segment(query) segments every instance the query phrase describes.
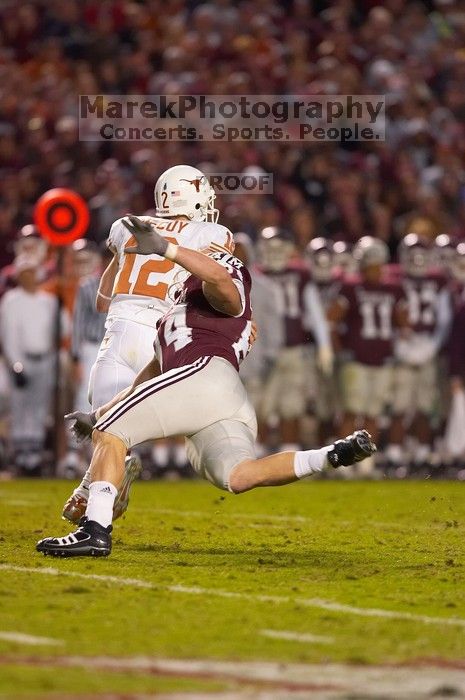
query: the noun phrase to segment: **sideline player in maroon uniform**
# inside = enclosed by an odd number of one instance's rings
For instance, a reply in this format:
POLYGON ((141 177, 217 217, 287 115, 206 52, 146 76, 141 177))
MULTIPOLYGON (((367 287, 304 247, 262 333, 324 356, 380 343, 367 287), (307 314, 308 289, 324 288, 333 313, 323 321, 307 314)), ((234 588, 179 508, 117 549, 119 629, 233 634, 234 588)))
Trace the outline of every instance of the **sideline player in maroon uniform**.
POLYGON ((344 282, 337 297, 328 310, 328 318, 333 324, 335 343, 339 342, 346 358, 341 367, 341 379, 344 416, 341 430, 354 430, 358 419, 363 418, 372 433, 378 435, 378 420, 388 400, 392 383, 392 365, 394 357, 394 341, 396 329, 407 327, 406 305, 401 286, 384 278, 384 269, 390 255, 385 242, 366 235, 356 245, 354 253, 359 262, 360 275, 344 282), (346 330, 342 336, 338 333, 342 325, 346 330))
POLYGON ((124 460, 128 448, 141 441, 178 434, 188 435, 188 452, 194 468, 204 477, 220 488, 239 493, 261 486, 276 486, 293 482, 320 471, 327 465, 338 467, 362 460, 376 449, 367 431, 361 431, 322 449, 282 453, 259 459, 255 459, 254 446, 256 427, 255 415, 237 371, 242 356, 247 352, 251 322, 249 273, 239 260, 226 253, 216 253, 209 256, 169 243, 148 225, 131 216, 129 228, 139 244, 128 251, 141 254, 157 254, 178 263, 191 273, 174 307, 162 320, 158 329, 157 356, 141 373, 132 386, 94 414, 74 414, 76 431, 82 435, 93 435, 92 481, 87 509, 77 531, 66 536, 46 538, 37 544, 37 551, 58 556, 108 555, 111 550, 111 527, 113 504, 124 469, 124 460))
POLYGON ((260 413, 265 423, 275 414, 280 420, 281 449, 288 450, 297 449, 300 442, 300 420, 305 411, 307 400, 307 389, 311 372, 311 357, 310 353, 311 341, 310 330, 316 342, 316 356, 318 365, 324 374, 328 375, 332 373, 333 357, 328 326, 317 288, 313 282, 309 270, 303 264, 291 259, 295 251, 295 246, 289 233, 276 227, 267 227, 261 231, 258 252, 260 262, 267 278, 273 282, 281 297, 281 304, 284 316, 284 342, 264 387, 260 413))
MULTIPOLYGON (((311 373, 315 378, 310 389, 310 398, 314 405, 315 416, 318 422, 318 434, 320 442, 326 442, 337 433, 336 426, 340 417, 338 376, 339 370, 337 358, 335 358, 333 372, 323 372, 313 353, 311 373)), ((322 237, 311 239, 306 249, 306 258, 309 264, 312 279, 318 290, 320 298, 325 314, 338 295, 342 282, 342 271, 336 265, 333 241, 322 237)))
POLYGON ((403 459, 404 443, 406 432, 406 417, 414 416, 409 434, 418 440, 413 457, 414 463, 423 464, 429 460, 432 436, 431 417, 438 406, 439 398, 438 373, 438 356, 448 336, 452 312, 450 296, 447 279, 441 271, 434 267, 434 255, 430 243, 415 233, 410 233, 401 242, 399 252, 403 275, 402 282, 408 305, 408 314, 411 332, 406 338, 398 339, 396 346, 397 365, 394 380, 392 409, 393 417, 390 433, 390 443, 387 454, 389 460, 394 466, 403 459))

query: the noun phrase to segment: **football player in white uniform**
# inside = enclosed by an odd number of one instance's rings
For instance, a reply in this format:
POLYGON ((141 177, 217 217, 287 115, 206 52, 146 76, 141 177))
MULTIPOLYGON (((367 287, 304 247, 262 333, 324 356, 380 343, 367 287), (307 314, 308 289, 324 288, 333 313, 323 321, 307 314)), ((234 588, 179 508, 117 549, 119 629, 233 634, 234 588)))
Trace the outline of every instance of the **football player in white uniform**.
MULTIPOLYGON (((111 227, 108 244, 115 256, 103 274, 97 297, 97 309, 108 312, 105 334, 90 379, 89 396, 93 409, 106 403, 123 389, 132 383, 139 372, 152 358, 157 323, 172 303, 172 292, 182 281, 185 271, 173 262, 157 255, 128 255, 124 250, 136 242, 120 218, 111 227)), ((206 176, 199 169, 186 165, 178 165, 167 170, 158 178, 154 191, 156 215, 140 217, 169 242, 191 249, 227 252, 233 248, 233 238, 230 231, 217 223, 218 210, 214 208, 215 193, 206 176)), ((87 470, 81 482, 64 506, 63 517, 77 523, 86 509, 91 470, 87 470)), ((119 517, 127 508, 129 487, 140 471, 140 464, 137 456, 126 460, 125 476, 115 502, 114 517, 119 517)))

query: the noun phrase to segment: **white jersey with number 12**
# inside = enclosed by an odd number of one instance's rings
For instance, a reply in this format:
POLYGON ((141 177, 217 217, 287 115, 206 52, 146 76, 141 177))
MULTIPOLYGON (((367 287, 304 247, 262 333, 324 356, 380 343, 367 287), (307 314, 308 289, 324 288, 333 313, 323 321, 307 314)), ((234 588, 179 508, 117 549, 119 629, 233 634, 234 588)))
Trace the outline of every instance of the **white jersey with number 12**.
MULTIPOLYGON (((125 319, 152 326, 168 309, 172 303, 174 289, 184 281, 186 274, 184 270, 173 262, 157 255, 137 255, 125 253, 124 248, 135 245, 135 240, 120 218, 112 224, 107 244, 117 254, 119 266, 113 289, 113 295, 108 314, 108 320, 125 319)), ((233 240, 231 232, 225 227, 218 224, 142 216, 141 220, 151 223, 157 232, 172 243, 195 250, 208 250, 216 252, 231 252, 233 240)))

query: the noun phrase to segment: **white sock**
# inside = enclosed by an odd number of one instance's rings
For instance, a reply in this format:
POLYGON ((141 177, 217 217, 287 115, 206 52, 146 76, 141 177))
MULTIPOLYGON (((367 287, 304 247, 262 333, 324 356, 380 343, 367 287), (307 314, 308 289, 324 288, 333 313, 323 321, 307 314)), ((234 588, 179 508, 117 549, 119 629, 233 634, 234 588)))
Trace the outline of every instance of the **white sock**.
POLYGON ((154 445, 152 452, 152 457, 158 467, 164 468, 164 467, 168 466, 170 455, 170 446, 165 443, 154 445))
POLYGON ((74 490, 73 494, 76 494, 82 497, 87 499, 89 495, 89 488, 91 480, 91 471, 89 466, 82 479, 78 487, 74 490))
POLYGON ((89 497, 86 512, 88 519, 97 522, 104 527, 108 527, 112 522, 114 501, 117 494, 117 490, 115 486, 109 482, 105 481, 95 481, 90 484, 89 491, 89 497))
POLYGON ((387 458, 391 463, 397 464, 401 464, 405 456, 403 451, 401 445, 396 443, 392 443, 387 446, 385 453, 387 458))
POLYGON ((431 454, 431 450, 429 444, 419 443, 415 451, 414 456, 414 462, 419 463, 428 462, 431 454))
POLYGON ((296 451, 294 459, 294 471, 298 479, 301 479, 323 470, 328 464, 326 457, 328 453, 334 446, 330 445, 316 450, 296 451))
POLYGON ((186 449, 184 444, 175 444, 174 449, 174 462, 177 467, 182 467, 186 464, 187 460, 186 449))

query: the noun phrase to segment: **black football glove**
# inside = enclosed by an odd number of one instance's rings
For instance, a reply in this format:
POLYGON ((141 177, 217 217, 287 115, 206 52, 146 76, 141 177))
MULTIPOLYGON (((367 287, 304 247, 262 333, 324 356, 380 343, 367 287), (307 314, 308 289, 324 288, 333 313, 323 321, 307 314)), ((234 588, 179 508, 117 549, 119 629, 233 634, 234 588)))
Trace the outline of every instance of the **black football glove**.
POLYGON ((154 254, 164 256, 168 246, 168 241, 158 234, 150 224, 142 221, 137 217, 132 215, 128 215, 127 219, 123 218, 122 222, 136 240, 137 245, 124 248, 124 253, 148 255, 154 254))
POLYGON ((71 427, 72 432, 78 441, 81 442, 90 439, 97 420, 95 412, 88 413, 76 411, 72 413, 65 415, 65 420, 74 421, 74 423, 71 427))
POLYGON ((26 387, 28 383, 28 378, 21 363, 15 363, 12 369, 12 378, 15 385, 18 389, 22 389, 26 387))

